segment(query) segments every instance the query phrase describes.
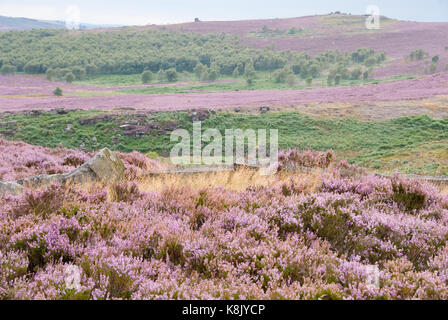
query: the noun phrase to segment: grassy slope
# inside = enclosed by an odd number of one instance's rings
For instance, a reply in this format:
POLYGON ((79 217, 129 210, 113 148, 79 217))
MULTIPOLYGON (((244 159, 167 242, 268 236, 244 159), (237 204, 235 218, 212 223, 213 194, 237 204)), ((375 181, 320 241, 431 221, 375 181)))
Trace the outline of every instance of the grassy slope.
MULTIPOLYGON (((257 77, 252 85, 248 86, 244 77, 241 76, 236 78, 228 76, 222 76, 215 82, 200 82, 193 74, 185 73, 179 74, 179 82, 168 84, 155 80, 147 86, 144 87, 117 89, 112 88, 108 94, 172 94, 198 92, 203 93, 246 90, 276 90, 299 89, 317 88, 328 87, 327 82, 327 75, 324 74, 314 79, 312 85, 308 86, 305 80, 296 76, 296 83, 292 85, 285 83, 276 83, 273 78, 271 72, 257 72, 257 77)), ((141 85, 141 75, 100 75, 98 76, 92 76, 76 82, 76 84, 103 86, 124 86, 141 85)), ((341 80, 340 86, 352 86, 392 81, 411 79, 416 77, 411 75, 401 75, 388 78, 379 79, 357 80, 341 80)), ((107 94, 103 92, 96 92, 93 90, 86 92, 78 92, 74 94, 66 94, 66 95, 107 94)))
MULTIPOLYGON (((254 128, 279 128, 280 148, 300 147, 321 150, 334 149, 340 156, 377 171, 390 172, 398 169, 403 173, 413 173, 437 175, 448 175, 448 156, 446 152, 448 145, 448 119, 436 120, 426 116, 406 117, 378 122, 361 122, 349 119, 334 119, 318 120, 293 112, 281 112, 277 113, 253 114, 220 113, 211 116, 202 123, 202 129, 217 128, 221 130, 228 128, 254 128)), ((55 147, 60 144, 69 148, 79 148, 83 143, 85 149, 92 150, 107 146, 113 149, 125 151, 137 150, 143 152, 156 152, 162 155, 168 155, 171 147, 169 132, 150 133, 141 138, 126 136, 119 126, 129 121, 129 114, 122 114, 112 120, 99 122, 91 125, 81 125, 78 120, 104 114, 104 111, 73 111, 63 115, 47 113, 37 116, 21 114, 9 115, 3 118, 0 122, 17 121, 14 135, 10 135, 7 139, 22 140, 32 144, 55 147), (66 129, 68 124, 73 125, 71 134, 66 129)), ((176 112, 172 113, 156 113, 144 115, 148 123, 156 121, 160 127, 167 123, 175 123, 176 127, 190 130, 192 124, 187 112, 176 112)), ((1 126, 0 133, 10 131, 10 128, 1 126)))

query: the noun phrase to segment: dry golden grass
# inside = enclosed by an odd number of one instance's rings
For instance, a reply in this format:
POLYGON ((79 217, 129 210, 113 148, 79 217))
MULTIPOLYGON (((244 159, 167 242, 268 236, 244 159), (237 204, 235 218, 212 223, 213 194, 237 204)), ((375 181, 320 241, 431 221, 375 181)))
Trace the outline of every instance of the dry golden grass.
POLYGON ((242 191, 251 186, 273 186, 293 181, 296 182, 305 182, 310 189, 314 189, 320 183, 322 172, 316 171, 305 173, 289 173, 283 172, 272 175, 261 175, 257 170, 247 169, 242 169, 235 171, 204 172, 191 174, 162 174, 146 177, 139 182, 139 189, 142 191, 149 191, 160 192, 169 187, 186 187, 199 190, 198 189, 218 187, 223 187, 230 190, 238 191, 242 191))

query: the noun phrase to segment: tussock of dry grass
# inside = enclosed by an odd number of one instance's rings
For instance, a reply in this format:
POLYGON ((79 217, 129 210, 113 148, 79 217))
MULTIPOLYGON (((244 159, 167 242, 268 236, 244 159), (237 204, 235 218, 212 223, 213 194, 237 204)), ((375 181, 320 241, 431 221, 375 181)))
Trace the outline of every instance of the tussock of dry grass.
POLYGON ((242 191, 251 186, 273 186, 293 181, 307 181, 307 184, 314 188, 320 183, 321 177, 321 172, 315 171, 308 173, 293 173, 283 172, 272 175, 261 175, 257 170, 245 169, 241 169, 237 171, 204 172, 191 174, 162 174, 144 178, 139 183, 139 189, 142 191, 150 191, 159 192, 169 187, 186 187, 194 189, 198 189, 214 187, 223 187, 230 190, 238 191, 242 191))

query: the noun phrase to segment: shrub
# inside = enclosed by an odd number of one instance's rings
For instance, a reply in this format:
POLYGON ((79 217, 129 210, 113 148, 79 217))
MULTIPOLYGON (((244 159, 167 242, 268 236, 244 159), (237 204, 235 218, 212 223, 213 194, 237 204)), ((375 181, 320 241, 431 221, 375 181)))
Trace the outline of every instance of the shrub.
POLYGON ((70 72, 66 74, 65 77, 65 81, 68 83, 72 83, 75 79, 75 77, 73 73, 70 72))
POLYGON ((166 73, 165 71, 161 69, 162 70, 159 70, 157 74, 157 78, 159 82, 165 82, 167 80, 166 73))
POLYGON ((141 76, 142 80, 143 85, 144 84, 147 84, 151 82, 153 78, 152 72, 147 70, 143 72, 141 76))
POLYGON ((357 67, 358 68, 353 69, 351 73, 351 78, 355 80, 358 80, 362 74, 362 72, 361 68, 357 67))
POLYGON ((177 72, 175 68, 169 68, 171 69, 166 70, 166 78, 168 82, 176 82, 178 80, 178 76, 177 72))
POLYGON ((16 72, 16 67, 11 65, 6 64, 2 65, 2 66, 0 70, 0 73, 4 75, 8 74, 12 74, 16 72))
POLYGON ((308 77, 306 80, 307 85, 310 86, 311 86, 312 82, 313 82, 313 78, 312 77, 308 77))
POLYGON ((57 96, 62 96, 63 94, 62 89, 59 87, 57 87, 53 92, 54 95, 57 96))

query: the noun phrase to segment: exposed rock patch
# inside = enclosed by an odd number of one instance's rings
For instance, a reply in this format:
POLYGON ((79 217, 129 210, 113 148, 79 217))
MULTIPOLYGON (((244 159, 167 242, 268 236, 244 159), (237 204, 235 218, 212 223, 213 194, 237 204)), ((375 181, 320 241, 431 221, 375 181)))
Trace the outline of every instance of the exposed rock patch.
POLYGON ((0 182, 0 195, 8 194, 17 195, 22 193, 25 188, 36 188, 45 187, 54 184, 62 184, 66 185, 81 184, 96 182, 108 183, 120 181, 124 178, 124 174, 125 168, 123 162, 112 152, 108 148, 103 149, 92 158, 78 168, 69 173, 48 175, 39 175, 30 177, 12 182, 0 182))

